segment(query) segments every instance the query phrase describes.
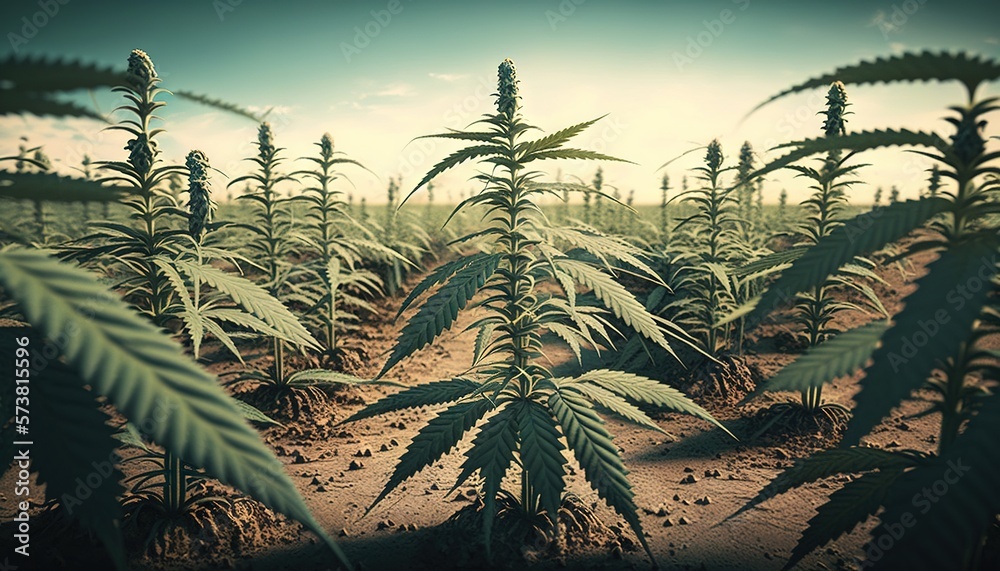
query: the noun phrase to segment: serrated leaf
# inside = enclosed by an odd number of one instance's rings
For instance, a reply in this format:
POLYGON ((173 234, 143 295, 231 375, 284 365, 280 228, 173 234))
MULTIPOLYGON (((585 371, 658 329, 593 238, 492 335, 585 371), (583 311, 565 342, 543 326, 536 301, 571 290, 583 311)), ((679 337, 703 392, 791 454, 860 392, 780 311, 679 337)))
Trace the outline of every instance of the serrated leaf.
MULTIPOLYGON (((602 387, 588 383, 579 382, 560 384, 565 388, 579 393, 595 404, 627 420, 645 428, 666 434, 667 433, 637 407, 631 404, 620 396, 602 387)), ((553 382, 559 382, 556 378, 553 382)))
POLYGON ((204 283, 224 293, 249 313, 259 318, 284 336, 284 340, 300 347, 318 350, 321 348, 319 344, 291 312, 279 301, 270 295, 266 290, 243 277, 231 274, 212 266, 194 263, 178 258, 170 262, 188 276, 196 277, 204 283))
POLYGON ((787 95, 818 87, 825 87, 837 80, 847 85, 857 85, 898 82, 935 81, 957 80, 966 86, 971 96, 976 85, 985 81, 996 80, 1000 75, 1000 63, 977 56, 972 56, 962 53, 951 54, 946 52, 936 53, 926 51, 919 53, 909 53, 877 58, 873 61, 843 66, 830 73, 814 78, 785 90, 769 98, 754 109, 758 109, 769 103, 787 95))
POLYGON ((820 344, 810 348, 793 362, 783 368, 754 393, 773 391, 803 391, 809 388, 818 387, 834 379, 852 374, 862 368, 870 359, 882 336, 890 326, 884 322, 875 322, 839 334, 820 344))
POLYGON ((518 411, 519 407, 511 403, 501 409, 489 418, 479 431, 466 455, 466 460, 463 465, 454 490, 472 474, 478 471, 483 480, 483 491, 484 513, 483 526, 486 550, 489 557, 491 549, 491 532, 496 511, 495 502, 503 479, 514 458, 514 454, 518 446, 518 411))
POLYGON ((916 281, 917 289, 904 300, 905 308, 893 318, 894 324, 882 337, 882 346, 872 355, 872 362, 865 370, 860 392, 855 396, 856 405, 843 437, 843 445, 856 444, 914 390, 922 386, 934 367, 956 354, 969 337, 974 323, 993 289, 991 280, 997 273, 997 237, 988 236, 952 246, 928 266, 928 274, 916 281), (978 288, 968 287, 974 281, 983 284, 978 288))
POLYGON ((244 491, 271 508, 295 519, 323 539, 345 564, 349 565, 339 548, 314 519, 280 463, 243 418, 230 397, 225 394, 215 379, 191 361, 177 344, 111 294, 87 272, 57 261, 38 250, 11 248, 0 252, 0 284, 32 324, 49 337, 67 339, 61 350, 71 368, 98 393, 105 396, 131 421, 150 426, 150 436, 193 466, 200 467, 227 484, 244 491))
POLYGON ((228 112, 228 113, 241 116, 257 123, 262 122, 265 118, 238 105, 205 95, 199 94, 184 90, 174 90, 172 93, 176 96, 202 105, 228 112))
POLYGON ((397 363, 430 343, 436 337, 451 327, 460 312, 496 271, 502 256, 497 254, 484 257, 456 271, 450 280, 436 292, 430 296, 402 330, 388 360, 376 378, 381 378, 397 363))
POLYGON ((425 424, 418 432, 400 459, 384 488, 368 508, 366 514, 371 510, 400 484, 426 467, 431 465, 454 448, 462 438, 490 408, 490 403, 483 398, 472 401, 458 403, 444 410, 425 424))
POLYGON ((120 186, 110 186, 86 179, 67 177, 51 173, 27 173, 1 172, 0 177, 0 196, 11 199, 53 202, 117 202, 131 190, 120 186))
POLYGON ((678 412, 691 415, 709 422, 718 427, 735 439, 737 438, 707 411, 676 389, 664 384, 648 378, 625 372, 602 369, 587 372, 575 378, 576 382, 588 382, 635 401, 678 412))
POLYGON ((905 129, 883 129, 850 133, 839 136, 808 139, 782 144, 778 148, 791 147, 791 151, 750 174, 750 179, 757 179, 776 170, 788 167, 797 161, 817 154, 837 150, 862 151, 895 146, 911 146, 935 149, 946 155, 951 154, 951 145, 937 134, 910 130, 905 129))
POLYGON ((480 385, 473 381, 463 378, 450 379, 421 384, 383 398, 367 406, 341 422, 348 423, 393 411, 424 406, 428 406, 455 401, 475 391, 480 385))
POLYGON ((762 295, 747 319, 749 324, 754 325, 767 314, 795 298, 795 294, 820 285, 843 265, 852 261, 856 257, 879 249, 899 239, 950 207, 950 203, 943 198, 931 197, 918 200, 909 200, 882 207, 875 211, 861 214, 843 224, 799 257, 762 295))
POLYGON ((412 303, 424 293, 433 287, 446 281, 458 271, 479 262, 492 254, 480 252, 451 261, 441 265, 429 272, 425 278, 408 294, 401 304, 399 309, 396 314, 397 319, 412 303))
POLYGON ((840 489, 831 494, 826 503, 817 508, 817 514, 808 522, 808 526, 793 550, 790 559, 782 569, 789 570, 815 549, 848 533, 876 513, 881 506, 889 489, 902 474, 902 468, 894 468, 867 473, 846 484, 840 489))
POLYGON ((807 483, 841 473, 855 473, 876 470, 903 469, 915 465, 918 461, 914 456, 871 448, 851 447, 852 448, 823 450, 803 459, 797 460, 792 466, 781 473, 745 505, 724 520, 727 521, 771 498, 807 483))
POLYGON ((890 533, 888 526, 901 523, 908 511, 916 520, 876 564, 875 569, 945 569, 968 560, 995 519, 995 514, 1000 513, 1000 488, 996 485, 1000 459, 1000 396, 994 393, 980 403, 979 410, 947 451, 935 462, 908 472, 897 482, 886 501, 885 510, 880 516, 881 524, 872 530, 872 536, 877 538, 890 533), (940 494, 940 482, 947 484, 946 493, 940 494), (934 501, 927 498, 927 490, 932 490, 934 501))
POLYGON ((120 483, 124 476, 116 465, 118 441, 114 437, 115 430, 106 423, 111 418, 102 411, 93 393, 83 387, 83 381, 57 364, 44 371, 44 382, 32 383, 32 390, 39 397, 32 399, 31 435, 34 442, 31 453, 31 467, 38 473, 37 484, 45 486, 45 495, 51 499, 58 500, 68 515, 80 521, 84 528, 94 531, 108 551, 117 568, 123 570, 127 568, 123 538, 120 529, 122 510, 118 500, 125 490, 120 483), (77 496, 81 481, 85 482, 86 496, 77 496))
POLYGON ((732 272, 734 276, 740 278, 756 274, 760 277, 767 275, 765 272, 793 262, 804 254, 808 248, 804 247, 793 247, 778 252, 774 252, 753 261, 737 268, 732 272))
POLYGON ((381 381, 377 382, 370 380, 361 378, 341 372, 325 369, 304 369, 290 374, 287 378, 287 383, 302 386, 316 386, 376 384, 390 384, 390 381, 381 381))
POLYGON ((527 471, 532 489, 538 494, 541 505, 549 515, 551 521, 555 522, 565 486, 564 478, 566 473, 563 467, 566 461, 562 451, 565 449, 555 420, 547 407, 534 401, 524 401, 519 408, 516 423, 520 439, 520 456, 523 469, 527 471))
POLYGON ((548 404, 559 423, 568 445, 584 472, 588 482, 613 509, 626 520, 651 559, 655 560, 645 538, 634 501, 634 493, 627 477, 628 473, 610 434, 606 429, 602 420, 583 397, 568 391, 557 390, 550 396, 548 404))
POLYGON ((657 325, 652 316, 635 297, 609 275, 586 263, 567 259, 559 259, 554 261, 557 268, 571 276, 578 282, 591 289, 596 297, 618 317, 634 330, 667 350, 671 349, 662 331, 657 325))
POLYGON ((234 399, 234 402, 245 419, 267 425, 283 426, 281 423, 274 420, 255 407, 245 402, 238 399, 234 399))

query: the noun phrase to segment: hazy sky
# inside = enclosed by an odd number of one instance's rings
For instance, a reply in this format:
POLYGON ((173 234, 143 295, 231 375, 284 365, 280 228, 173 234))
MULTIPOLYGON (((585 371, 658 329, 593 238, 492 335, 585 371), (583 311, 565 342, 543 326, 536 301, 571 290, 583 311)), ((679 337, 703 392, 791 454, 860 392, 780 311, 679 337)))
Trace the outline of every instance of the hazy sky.
MULTIPOLYGON (((464 126, 492 110, 497 64, 508 56, 517 63, 525 118, 547 132, 606 114, 602 121, 578 138, 577 145, 629 159, 638 164, 605 164, 605 180, 625 194, 634 188, 638 202, 656 202, 663 171, 678 185, 687 169, 700 164, 702 152, 693 153, 658 172, 659 165, 717 137, 732 165, 745 139, 766 159, 766 149, 783 141, 820 135, 824 89, 778 101, 740 122, 753 106, 786 87, 844 64, 907 50, 960 50, 1000 58, 1000 1, 891 0, 767 2, 763 0, 647 1, 564 0, 435 2, 416 0, 381 0, 361 2, 277 2, 261 0, 165 1, 6 0, 0 8, 5 53, 69 56, 122 68, 131 48, 142 48, 151 55, 165 88, 204 93, 258 110, 274 107, 270 120, 289 158, 315 153, 313 144, 328 130, 341 149, 379 175, 349 171, 358 195, 380 202, 389 177, 402 176, 410 187, 436 161, 458 147, 450 142, 409 141, 418 136, 464 126)), ((167 160, 180 161, 192 147, 205 151, 215 166, 234 178, 247 168, 240 158, 252 154, 256 127, 251 121, 167 97, 161 142, 167 160)), ((949 131, 942 118, 946 106, 965 102, 959 84, 850 88, 850 129, 903 126, 949 131)), ((4 117, 0 119, 0 152, 16 151, 19 136, 27 135, 32 145, 43 144, 64 171, 87 151, 96 159, 124 158, 124 137, 88 120, 57 121, 27 117, 4 117)), ((897 185, 906 197, 925 185, 924 160, 897 150, 869 154, 863 175, 869 184, 855 187, 853 202, 870 202, 875 185, 897 185)), ((773 202, 783 186, 795 202, 807 194, 805 182, 782 175, 766 185, 766 200, 773 202)), ((471 167, 440 178, 441 195, 468 191, 471 167)), ((590 180, 598 164, 565 162, 548 168, 590 180)), ((104 112, 119 102, 103 92, 93 99, 104 112)), ((997 84, 991 84, 978 95, 998 95, 997 84)), ((225 179, 218 176, 214 187, 224 196, 225 179)))

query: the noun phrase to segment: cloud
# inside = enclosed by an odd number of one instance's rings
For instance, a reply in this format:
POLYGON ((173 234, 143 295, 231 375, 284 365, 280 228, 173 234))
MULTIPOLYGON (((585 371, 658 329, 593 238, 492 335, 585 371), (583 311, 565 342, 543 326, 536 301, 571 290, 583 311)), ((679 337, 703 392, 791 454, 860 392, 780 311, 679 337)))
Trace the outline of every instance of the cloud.
POLYGON ((996 37, 986 37, 984 40, 985 43, 992 45, 996 45, 1000 44, 1000 38, 996 37))
POLYGON ((469 75, 465 74, 437 73, 432 72, 427 75, 432 78, 448 82, 452 82, 467 78, 469 75))

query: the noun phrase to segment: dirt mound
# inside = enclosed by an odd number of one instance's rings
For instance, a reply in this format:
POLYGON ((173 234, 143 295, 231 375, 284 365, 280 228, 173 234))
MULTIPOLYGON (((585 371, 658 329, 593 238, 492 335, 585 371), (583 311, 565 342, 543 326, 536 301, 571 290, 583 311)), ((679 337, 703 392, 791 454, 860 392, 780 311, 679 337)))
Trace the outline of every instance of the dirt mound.
POLYGON ((481 498, 461 509, 434 530, 433 539, 424 544, 427 560, 435 562, 434 569, 516 569, 548 563, 558 566, 565 566, 567 557, 589 549, 617 555, 639 549, 630 532, 617 525, 606 526, 597 516, 593 509, 576 495, 568 493, 559 509, 557 530, 554 534, 549 519, 541 514, 530 516, 524 513, 517 499, 509 493, 501 492, 497 502, 498 511, 492 528, 491 557, 487 557, 483 544, 484 505, 481 498), (439 566, 447 560, 447 567, 439 566))
POLYGON ((681 389, 694 399, 717 406, 735 405, 756 388, 757 384, 761 377, 760 373, 749 367, 744 357, 726 354, 718 357, 716 361, 705 360, 703 363, 687 372, 680 379, 681 389))

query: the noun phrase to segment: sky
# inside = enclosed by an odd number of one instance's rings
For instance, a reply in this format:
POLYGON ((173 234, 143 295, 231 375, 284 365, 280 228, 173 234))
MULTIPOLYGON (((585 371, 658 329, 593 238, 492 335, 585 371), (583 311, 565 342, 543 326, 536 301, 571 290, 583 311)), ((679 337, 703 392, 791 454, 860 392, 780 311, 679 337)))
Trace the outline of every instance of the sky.
MULTIPOLYGON (((603 116, 573 144, 626 159, 632 163, 603 163, 605 182, 625 195, 634 190, 636 204, 659 202, 661 176, 669 174, 673 188, 702 161, 703 150, 684 154, 719 138, 729 165, 735 165, 741 144, 749 140, 761 161, 780 156, 773 145, 821 134, 825 89, 783 98, 748 116, 754 106, 783 89, 847 64, 908 51, 963 51, 1000 59, 1000 1, 868 0, 769 2, 762 0, 654 1, 562 0, 455 1, 405 0, 338 1, 196 0, 5 0, 0 8, 3 55, 63 57, 123 68, 132 48, 144 49, 152 58, 164 88, 207 94, 269 115, 279 146, 286 148, 288 171, 308 166, 294 158, 315 154, 322 133, 331 132, 338 148, 374 172, 345 169, 345 190, 372 203, 383 201, 389 178, 402 177, 404 189, 412 188, 434 163, 459 147, 452 142, 415 138, 465 126, 494 110, 497 65, 507 56, 516 62, 525 120, 547 132, 603 116)), ((257 129, 252 121, 166 95, 160 142, 164 160, 180 163, 191 148, 203 150, 217 169, 232 179, 248 171, 257 129)), ((849 130, 907 126, 950 134, 946 106, 965 103, 965 91, 958 83, 849 87, 849 130)), ((125 137, 92 120, 0 116, 0 153, 13 153, 24 135, 31 146, 41 145, 66 174, 88 153, 94 160, 123 159, 125 137)), ((875 187, 897 185, 903 197, 913 197, 926 185, 928 162, 898 149, 868 153, 858 160, 868 164, 850 195, 854 204, 870 203, 875 187)), ((808 183, 781 172, 764 183, 765 202, 774 202, 783 188, 794 203, 808 196, 808 183)), ((472 189, 473 165, 439 176, 437 196, 454 199, 472 189)), ((599 163, 564 161, 544 166, 553 178, 591 180, 599 163)), ((122 102, 114 94, 80 94, 77 99, 106 113, 122 102)), ((227 178, 218 174, 213 181, 218 199, 225 199, 227 178)), ((980 89, 979 97, 1000 95, 995 82, 980 89)))

